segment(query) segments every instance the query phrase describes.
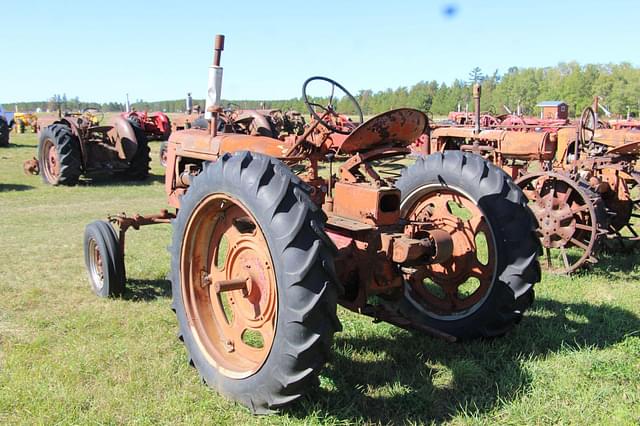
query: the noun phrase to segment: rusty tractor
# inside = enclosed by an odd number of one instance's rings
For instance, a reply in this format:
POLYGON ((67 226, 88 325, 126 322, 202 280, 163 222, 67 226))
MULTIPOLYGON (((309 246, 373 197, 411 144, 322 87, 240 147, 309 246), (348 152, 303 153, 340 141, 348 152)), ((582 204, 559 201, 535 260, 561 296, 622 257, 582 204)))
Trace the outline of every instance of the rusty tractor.
MULTIPOLYGON (((189 359, 205 383, 257 413, 267 413, 297 399, 313 385, 330 352, 333 334, 342 328, 336 313, 336 304, 374 318, 452 341, 503 335, 518 323, 533 300, 533 286, 540 278, 535 224, 523 193, 503 171, 475 154, 450 151, 420 158, 398 175, 388 174, 387 164, 410 154, 409 145, 424 132, 429 120, 421 111, 405 108, 385 112, 364 122, 359 102, 341 85, 326 77, 312 77, 303 84, 303 97, 311 117, 301 135, 291 134, 279 138, 219 132, 217 121, 220 86, 207 109, 212 115, 208 129, 189 129, 172 134, 168 144, 165 188, 169 204, 176 212, 163 211, 155 215, 115 215, 88 225, 85 234, 85 259, 92 289, 99 296, 120 295, 125 289, 125 267, 123 259, 126 230, 146 225, 171 222, 173 229, 171 252, 172 305, 189 359), (337 110, 337 103, 347 106, 352 119, 337 110), (325 96, 309 96, 320 86, 326 88, 325 96)), ((223 37, 217 36, 213 68, 218 70, 223 37)))
POLYGON ((82 175, 91 176, 119 173, 132 180, 143 180, 149 175, 149 147, 143 130, 122 117, 116 117, 111 125, 99 125, 100 116, 93 111, 86 111, 82 113, 67 114, 43 129, 40 134, 38 148, 38 159, 25 162, 25 172, 41 174, 44 182, 53 185, 75 186, 82 175))
POLYGON ((606 233, 606 241, 609 248, 627 249, 637 246, 640 239, 640 231, 635 219, 640 218, 640 196, 637 192, 640 182, 640 174, 637 169, 640 152, 640 132, 629 128, 612 128, 601 123, 593 107, 588 107, 583 111, 577 126, 577 131, 566 129, 558 129, 558 152, 555 164, 555 168, 574 172, 586 181, 601 196, 607 212, 606 233))
MULTIPOLYGON (((218 114, 218 121, 217 128, 219 132, 269 137, 278 139, 287 135, 301 135, 304 131, 306 122, 303 116, 298 112, 293 110, 283 111, 279 109, 261 109, 257 110, 247 109, 243 109, 239 106, 234 104, 228 104, 226 108, 222 109, 218 114)), ((161 166, 166 166, 168 144, 164 141, 160 147, 159 156, 161 166)), ((200 117, 191 124, 194 128, 208 128, 209 123, 204 117, 200 117)))
MULTIPOLYGON (((549 128, 539 127, 535 131, 527 126, 505 129, 497 128, 483 129, 479 126, 462 128, 438 128, 431 132, 430 152, 457 150, 478 153, 507 172, 523 190, 537 219, 539 235, 548 269, 560 273, 570 273, 587 264, 597 262, 596 254, 603 242, 613 242, 616 247, 627 248, 638 241, 638 232, 632 223, 632 218, 640 216, 635 210, 640 201, 632 196, 632 189, 638 185, 640 176, 634 168, 639 152, 640 133, 603 129, 592 108, 587 108, 576 125, 565 126, 558 123, 544 123, 549 128)), ((476 111, 480 110, 480 86, 474 88, 476 111)))
POLYGON ((161 141, 167 141, 171 133, 171 123, 169 117, 162 112, 157 112, 149 113, 146 111, 132 111, 122 113, 121 116, 131 122, 135 126, 142 129, 148 142, 156 140, 161 141))

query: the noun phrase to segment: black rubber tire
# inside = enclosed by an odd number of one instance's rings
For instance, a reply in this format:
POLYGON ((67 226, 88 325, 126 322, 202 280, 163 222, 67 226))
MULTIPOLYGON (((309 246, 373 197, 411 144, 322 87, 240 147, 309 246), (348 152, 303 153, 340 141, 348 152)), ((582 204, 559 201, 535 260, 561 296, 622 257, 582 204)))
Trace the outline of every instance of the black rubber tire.
POLYGON ((534 300, 533 284, 540 281, 541 274, 538 259, 540 252, 540 243, 535 233, 536 223, 523 193, 502 170, 474 154, 457 151, 446 151, 417 159, 415 164, 405 169, 395 185, 401 190, 403 208, 415 191, 427 185, 442 185, 461 190, 475 200, 483 213, 494 235, 496 251, 496 271, 494 275, 493 284, 486 297, 476 309, 467 315, 456 318, 436 318, 416 303, 412 303, 408 285, 399 309, 402 314, 413 320, 464 340, 482 337, 493 337, 503 335, 519 322, 524 312, 534 300))
POLYGON ((5 117, 0 117, 0 147, 8 147, 9 145, 10 129, 9 125, 5 119, 3 118, 5 117))
POLYGON ((73 186, 77 184, 82 171, 82 164, 80 146, 78 139, 72 133, 68 125, 58 123, 46 127, 40 134, 38 148, 38 160, 40 164, 41 175, 44 182, 53 185, 60 185, 73 186), (52 141, 57 153, 60 170, 57 179, 49 181, 46 174, 42 172, 46 165, 42 162, 46 161, 44 150, 45 142, 48 139, 52 141))
POLYGON ((150 154, 150 150, 144 130, 138 126, 133 121, 129 120, 129 122, 133 128, 137 143, 137 149, 129 165, 129 167, 125 172, 128 179, 135 180, 144 180, 149 176, 150 166, 149 166, 151 159, 150 154))
POLYGON ((136 115, 131 114, 127 119, 133 126, 142 127, 142 124, 138 116, 136 115))
POLYGON ((119 245, 117 233, 111 223, 104 221, 95 221, 86 226, 84 237, 84 249, 85 265, 88 273, 92 291, 99 297, 117 297, 122 295, 125 289, 125 281, 126 277, 123 256, 119 245), (103 275, 102 280, 94 274, 95 266, 92 262, 92 244, 96 246, 102 259, 102 271, 103 275))
POLYGON ((329 357, 333 334, 342 328, 336 314, 337 298, 337 285, 334 281, 333 250, 323 229, 326 216, 311 200, 301 181, 280 161, 264 155, 246 152, 226 154, 214 163, 205 163, 203 171, 197 176, 181 201, 181 207, 173 225, 171 277, 174 309, 179 323, 179 335, 187 350, 190 363, 194 365, 205 382, 223 395, 241 403, 257 414, 266 414, 297 399, 317 382, 317 375, 329 357), (205 197, 216 192, 226 193, 236 199, 252 212, 266 239, 272 258, 277 285, 278 301, 275 337, 267 359, 258 371, 243 379, 232 379, 217 370, 207 359, 195 340, 188 322, 182 296, 180 262, 185 229, 194 210, 205 197))

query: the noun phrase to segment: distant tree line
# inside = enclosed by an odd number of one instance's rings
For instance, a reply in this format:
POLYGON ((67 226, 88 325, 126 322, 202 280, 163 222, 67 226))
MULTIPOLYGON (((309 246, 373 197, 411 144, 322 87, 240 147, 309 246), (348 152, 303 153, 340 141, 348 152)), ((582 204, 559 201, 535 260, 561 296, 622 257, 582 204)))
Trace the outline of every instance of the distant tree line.
MULTIPOLYGON (((506 112, 505 107, 515 112, 519 104, 523 113, 536 114, 535 105, 543 100, 562 100, 568 104, 573 115, 579 114, 582 109, 592 103, 594 96, 598 95, 608 110, 623 116, 628 112, 637 117, 640 110, 640 69, 629 63, 580 65, 574 61, 552 67, 536 68, 510 68, 502 76, 496 71, 486 76, 478 66, 470 71, 468 80, 457 79, 449 85, 433 81, 422 81, 410 87, 400 87, 383 91, 361 90, 354 94, 366 115, 376 114, 396 107, 413 107, 438 116, 446 115, 450 111, 472 109, 471 85, 475 82, 482 82, 482 110, 498 113, 506 112)), ((80 101, 77 97, 68 99, 66 95, 54 95, 48 101, 15 103, 20 111, 32 111, 37 109, 55 111, 60 104, 63 110, 81 110, 88 107, 98 107, 107 112, 125 110, 125 104, 117 102, 102 103, 80 101)), ((301 97, 284 100, 246 100, 222 101, 223 106, 234 104, 241 108, 273 108, 306 111, 301 97)), ((168 112, 182 112, 185 108, 185 99, 149 102, 139 100, 131 104, 137 110, 158 110, 168 112)), ((351 114, 355 112, 346 99, 340 99, 337 110, 351 114)), ((194 103, 204 107, 204 99, 194 99, 194 103)), ((4 104, 10 110, 14 109, 14 104, 4 104)))

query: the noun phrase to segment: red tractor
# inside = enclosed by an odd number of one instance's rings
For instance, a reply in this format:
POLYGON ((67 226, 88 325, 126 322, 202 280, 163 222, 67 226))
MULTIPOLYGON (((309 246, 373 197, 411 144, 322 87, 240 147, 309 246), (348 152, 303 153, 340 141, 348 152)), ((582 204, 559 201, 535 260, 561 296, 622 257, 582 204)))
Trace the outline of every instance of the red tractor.
MULTIPOLYGON (((504 172, 475 154, 451 151, 420 158, 397 175, 397 161, 408 158, 410 145, 429 125, 423 112, 406 108, 386 112, 363 122, 362 110, 354 97, 338 83, 325 77, 313 77, 303 84, 303 97, 311 116, 302 133, 277 138, 218 132, 219 97, 212 100, 210 127, 174 132, 168 143, 165 187, 169 204, 175 211, 146 216, 121 214, 88 225, 85 234, 85 259, 92 289, 99 296, 120 295, 125 289, 124 243, 126 230, 150 224, 172 222, 171 266, 172 304, 188 357, 207 384, 258 413, 265 413, 294 401, 309 390, 329 356, 333 334, 342 328, 336 313, 337 304, 373 318, 449 340, 502 336, 519 322, 534 298, 533 286, 540 278, 535 222, 522 192, 504 172), (311 86, 324 84, 326 96, 309 97, 311 86), (345 106, 352 119, 337 110, 337 104, 345 106)), ((218 68, 223 39, 217 36, 214 66, 218 68)))
POLYGON ((136 126, 140 128, 144 131, 146 138, 150 141, 155 140, 164 141, 168 140, 171 133, 171 123, 169 118, 166 114, 159 112, 148 113, 145 111, 133 111, 121 113, 121 116, 130 121, 136 126))

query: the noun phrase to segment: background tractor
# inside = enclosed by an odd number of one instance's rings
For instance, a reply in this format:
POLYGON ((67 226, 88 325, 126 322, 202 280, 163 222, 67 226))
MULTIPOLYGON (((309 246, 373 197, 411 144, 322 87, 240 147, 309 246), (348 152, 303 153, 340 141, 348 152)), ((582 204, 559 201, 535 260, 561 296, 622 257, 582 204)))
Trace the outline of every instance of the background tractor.
POLYGON ((37 133, 39 130, 38 120, 36 115, 32 113, 26 113, 20 112, 14 114, 14 119, 15 123, 14 125, 14 129, 16 133, 23 134, 28 126, 32 133, 37 133))
POLYGON ((0 105, 0 147, 9 147, 9 142, 10 132, 12 127, 14 123, 14 113, 6 111, 0 105))
MULTIPOLYGON (((561 273, 571 273, 584 266, 596 263, 599 249, 603 247, 627 249, 638 244, 640 233, 633 218, 640 217, 640 199, 635 188, 640 186, 640 174, 636 170, 640 149, 640 133, 627 129, 611 129, 597 119, 596 107, 586 107, 577 123, 542 121, 532 125, 524 122, 520 125, 513 122, 508 126, 445 127, 435 128, 430 135, 431 144, 420 146, 427 152, 444 152, 454 150, 477 153, 506 171, 523 190, 530 202, 530 207, 538 222, 538 232, 544 251, 544 262, 549 270, 561 273)), ((476 116, 480 116, 480 86, 475 86, 474 94, 476 116)))
POLYGON ((126 230, 152 224, 172 222, 171 266, 172 304, 190 361, 207 384, 258 413, 265 413, 294 401, 309 390, 329 356, 333 334, 342 328, 336 313, 336 303, 376 319, 452 341, 503 335, 518 323, 533 300, 533 286, 540 278, 535 224, 523 194, 506 173, 475 154, 450 151, 422 157, 398 173, 398 161, 405 161, 410 153, 409 145, 427 129, 428 119, 421 111, 405 108, 385 112, 364 122, 360 104, 339 83, 324 77, 312 77, 303 84, 303 97, 311 117, 303 132, 273 137, 218 132, 218 121, 222 71, 219 64, 224 38, 217 36, 212 75, 209 128, 173 132, 168 144, 165 186, 169 204, 175 211, 146 216, 121 214, 87 225, 84 242, 85 259, 92 289, 99 296, 120 295, 125 289, 124 247, 126 230), (351 118, 337 111, 338 102, 356 113, 351 118))
POLYGON ((111 125, 100 125, 100 111, 87 110, 82 113, 67 114, 42 130, 39 138, 37 163, 33 165, 31 160, 25 163, 25 169, 35 174, 41 173, 44 182, 54 185, 76 185, 81 175, 90 176, 119 173, 130 179, 137 180, 145 179, 149 172, 149 149, 144 130, 122 117, 116 117, 111 125))
POLYGON ((143 130, 148 141, 156 140, 163 141, 167 141, 171 133, 171 123, 169 118, 166 114, 159 112, 148 113, 145 111, 133 111, 121 113, 121 116, 143 130))

